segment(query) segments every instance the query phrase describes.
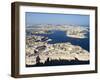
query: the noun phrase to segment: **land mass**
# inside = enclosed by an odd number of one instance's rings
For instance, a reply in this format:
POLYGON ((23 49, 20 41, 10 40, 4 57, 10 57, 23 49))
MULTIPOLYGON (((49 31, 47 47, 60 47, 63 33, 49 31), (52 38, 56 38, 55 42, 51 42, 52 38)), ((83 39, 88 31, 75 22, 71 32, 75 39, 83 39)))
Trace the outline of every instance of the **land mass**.
POLYGON ((48 38, 47 37, 32 35, 34 36, 27 36, 26 39, 26 65, 35 65, 39 63, 44 64, 48 61, 50 62, 55 61, 59 61, 57 62, 65 60, 68 61, 76 61, 76 60, 80 62, 89 61, 90 57, 90 56, 89 52, 85 50, 79 46, 73 45, 70 43, 69 42, 63 43, 48 44, 47 42, 48 38), (43 40, 44 39, 43 43, 41 40, 43 40))
POLYGON ((36 27, 32 27, 31 25, 31 27, 27 27, 27 32, 30 32, 30 34, 48 34, 53 33, 49 31, 56 30, 60 30, 66 32, 66 36, 76 38, 86 38, 88 37, 84 34, 87 34, 89 32, 89 28, 87 27, 75 25, 54 25, 48 24, 50 25, 37 25, 36 27))

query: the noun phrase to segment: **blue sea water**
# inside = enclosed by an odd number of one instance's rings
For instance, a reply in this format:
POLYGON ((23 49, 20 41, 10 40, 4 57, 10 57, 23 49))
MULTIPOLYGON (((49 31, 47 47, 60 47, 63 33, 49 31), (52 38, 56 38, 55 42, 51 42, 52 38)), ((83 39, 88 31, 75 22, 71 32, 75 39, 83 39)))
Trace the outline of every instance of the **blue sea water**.
POLYGON ((69 42, 74 45, 77 45, 88 51, 90 51, 89 48, 90 47, 89 44, 89 32, 86 34, 87 38, 82 38, 84 39, 80 38, 74 38, 66 36, 66 33, 64 31, 56 30, 52 30, 51 32, 53 33, 49 34, 36 34, 36 35, 48 37, 50 39, 52 39, 52 41, 47 42, 50 44, 58 43, 62 43, 69 42))

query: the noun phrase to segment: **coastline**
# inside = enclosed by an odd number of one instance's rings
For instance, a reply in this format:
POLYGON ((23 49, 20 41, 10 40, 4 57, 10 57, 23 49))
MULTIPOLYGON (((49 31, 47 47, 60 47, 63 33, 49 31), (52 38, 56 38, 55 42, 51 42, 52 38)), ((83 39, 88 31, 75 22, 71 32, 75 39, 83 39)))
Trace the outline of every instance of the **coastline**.
POLYGON ((40 34, 49 34, 54 33, 49 31, 52 30, 60 30, 65 32, 65 36, 68 36, 69 37, 82 39, 87 38, 85 35, 88 30, 86 29, 88 28, 78 27, 80 26, 76 27, 71 26, 64 27, 58 26, 58 28, 57 29, 52 26, 53 27, 48 26, 50 27, 40 27, 35 29, 37 30, 33 30, 36 28, 30 29, 28 29, 29 35, 26 36, 26 65, 31 65, 29 66, 34 65, 35 67, 35 65, 39 66, 39 63, 44 65, 48 60, 48 64, 52 62, 53 63, 55 63, 56 60, 57 64, 60 60, 63 64, 63 60, 65 62, 70 62, 67 64, 71 63, 71 61, 79 64, 83 64, 81 63, 85 64, 85 62, 89 64, 89 62, 90 56, 88 51, 77 45, 72 45, 70 42, 60 43, 49 44, 48 42, 53 40, 48 38, 49 37, 37 35, 40 34))

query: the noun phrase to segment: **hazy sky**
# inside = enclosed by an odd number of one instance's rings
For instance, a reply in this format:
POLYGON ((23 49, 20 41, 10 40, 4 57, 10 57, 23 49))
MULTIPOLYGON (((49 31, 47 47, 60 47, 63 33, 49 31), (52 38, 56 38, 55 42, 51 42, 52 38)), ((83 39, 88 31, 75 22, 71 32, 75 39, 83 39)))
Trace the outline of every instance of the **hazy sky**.
POLYGON ((26 25, 42 24, 71 24, 82 25, 86 26, 84 25, 89 26, 89 15, 82 15, 68 14, 56 14, 44 13, 40 13, 26 12, 25 17, 26 15, 26 25))

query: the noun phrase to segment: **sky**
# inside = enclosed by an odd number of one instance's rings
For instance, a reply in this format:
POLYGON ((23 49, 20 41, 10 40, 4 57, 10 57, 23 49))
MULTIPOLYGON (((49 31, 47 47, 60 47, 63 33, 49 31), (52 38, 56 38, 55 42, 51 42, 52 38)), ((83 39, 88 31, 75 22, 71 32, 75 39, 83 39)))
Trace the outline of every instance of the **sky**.
POLYGON ((76 14, 78 15, 74 14, 55 14, 51 13, 53 14, 49 13, 38 13, 30 12, 26 12, 25 15, 26 25, 30 25, 41 24, 65 24, 80 25, 89 26, 89 17, 91 16, 87 15, 80 15, 76 14))

